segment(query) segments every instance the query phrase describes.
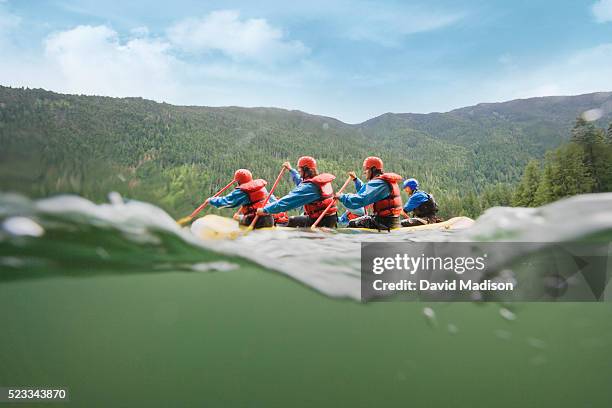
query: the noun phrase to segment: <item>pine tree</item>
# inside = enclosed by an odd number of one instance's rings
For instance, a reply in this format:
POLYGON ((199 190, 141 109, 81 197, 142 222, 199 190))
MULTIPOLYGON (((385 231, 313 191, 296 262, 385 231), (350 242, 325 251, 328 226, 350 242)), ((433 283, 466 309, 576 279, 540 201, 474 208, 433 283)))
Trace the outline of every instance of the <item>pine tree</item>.
POLYGON ((516 190, 511 203, 515 206, 522 206, 531 207, 536 205, 536 194, 539 185, 541 176, 540 173, 540 163, 536 160, 531 160, 526 167, 522 178, 516 190))
POLYGON ((572 131, 572 142, 581 146, 584 150, 584 163, 590 173, 593 177, 594 184, 593 189, 594 192, 602 192, 605 183, 606 173, 608 170, 608 166, 606 162, 606 145, 605 140, 606 136, 604 131, 595 127, 592 123, 586 121, 579 116, 572 131))
POLYGON ((469 191, 465 197, 463 201, 463 207, 465 211, 469 217, 475 217, 482 213, 481 203, 478 197, 474 191, 469 191))
POLYGON ((580 115, 576 120, 576 121, 571 133, 572 134, 571 141, 580 144, 585 144, 589 138, 588 134, 592 132, 595 128, 593 124, 587 121, 580 115))
POLYGON ((546 154, 545 162, 537 189, 534 198, 533 202, 534 206, 538 206, 546 204, 553 201, 553 197, 552 186, 554 180, 555 168, 555 164, 553 158, 553 152, 548 151, 546 154))
POLYGON ((556 162, 556 177, 553 192, 553 200, 568 196, 592 192, 596 182, 585 162, 584 157, 586 153, 582 147, 575 143, 569 143, 555 150, 554 159, 556 162))

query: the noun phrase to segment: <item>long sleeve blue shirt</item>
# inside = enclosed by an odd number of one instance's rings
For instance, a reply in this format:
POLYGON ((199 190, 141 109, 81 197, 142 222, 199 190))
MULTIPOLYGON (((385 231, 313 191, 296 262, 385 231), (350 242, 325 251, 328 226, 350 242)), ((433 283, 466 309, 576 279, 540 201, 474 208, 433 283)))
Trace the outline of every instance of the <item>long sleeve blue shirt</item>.
POLYGON ((214 197, 209 199, 209 204, 217 208, 234 208, 239 206, 244 205, 249 203, 249 198, 247 193, 241 190, 236 188, 232 192, 225 196, 214 197))
POLYGON ((363 183, 359 178, 355 178, 354 181, 355 190, 358 192, 361 190, 364 184, 363 183))
POLYGON ((276 201, 265 206, 264 211, 271 214, 287 211, 304 206, 304 205, 320 199, 321 197, 319 188, 313 183, 301 183, 285 196, 276 201))
POLYGON ((426 192, 416 190, 410 197, 404 207, 404 211, 407 213, 412 211, 416 208, 420 206, 422 204, 428 201, 428 196, 426 192))
MULTIPOLYGON (((237 188, 229 194, 225 196, 214 197, 209 199, 209 204, 217 208, 236 208, 236 207, 249 204, 249 197, 247 193, 237 188)), ((274 195, 271 195, 269 201, 271 203, 278 201, 274 195)))
POLYGON ((298 171, 297 170, 292 168, 290 171, 291 177, 293 181, 296 186, 300 185, 302 181, 302 179, 298 171))
POLYGON ((356 209, 366 206, 383 199, 389 196, 391 192, 389 185, 384 180, 378 179, 373 179, 361 187, 356 194, 342 194, 339 198, 340 202, 348 209, 356 209))

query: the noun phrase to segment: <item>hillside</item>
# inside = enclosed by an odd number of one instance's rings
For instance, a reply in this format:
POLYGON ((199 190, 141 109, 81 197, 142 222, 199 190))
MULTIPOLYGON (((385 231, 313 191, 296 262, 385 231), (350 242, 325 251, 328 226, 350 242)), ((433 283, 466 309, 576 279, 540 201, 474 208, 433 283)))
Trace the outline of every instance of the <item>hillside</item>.
MULTIPOLYGON (((569 129, 577 116, 586 110, 600 108, 605 114, 599 121, 606 123, 611 120, 612 93, 600 93, 577 96, 536 98, 462 108, 446 113, 418 114, 386 114, 357 125, 349 125, 332 118, 273 108, 259 108, 174 106, 142 99, 65 95, 42 90, 0 87, 0 189, 21 192, 35 197, 62 192, 74 192, 96 200, 104 199, 108 191, 118 191, 126 196, 155 202, 175 215, 185 213, 230 179, 235 167, 250 167, 257 176, 273 180, 283 160, 295 161, 299 155, 309 154, 318 158, 322 169, 336 174, 342 181, 347 170, 358 170, 365 155, 381 155, 388 170, 420 179, 424 187, 436 194, 446 213, 476 215, 475 196, 484 192, 507 197, 506 184, 517 182, 527 161, 569 138, 569 129)), ((292 187, 286 179, 279 192, 286 192, 292 187)))

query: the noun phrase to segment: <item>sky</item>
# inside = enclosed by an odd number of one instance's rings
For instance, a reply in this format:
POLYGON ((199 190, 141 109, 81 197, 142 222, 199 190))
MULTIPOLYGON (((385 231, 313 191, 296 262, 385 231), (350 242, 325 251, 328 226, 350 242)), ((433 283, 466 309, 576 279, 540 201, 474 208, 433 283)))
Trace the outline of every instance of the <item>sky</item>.
POLYGON ((81 0, 0 0, 0 84, 5 86, 41 88, 63 93, 116 96, 137 96, 178 105, 233 106, 271 106, 333 117, 348 123, 358 123, 387 112, 442 112, 479 103, 549 95, 568 95, 612 90, 612 0, 412 1, 313 0, 298 2, 264 0, 254 1, 141 0, 121 1, 81 0))

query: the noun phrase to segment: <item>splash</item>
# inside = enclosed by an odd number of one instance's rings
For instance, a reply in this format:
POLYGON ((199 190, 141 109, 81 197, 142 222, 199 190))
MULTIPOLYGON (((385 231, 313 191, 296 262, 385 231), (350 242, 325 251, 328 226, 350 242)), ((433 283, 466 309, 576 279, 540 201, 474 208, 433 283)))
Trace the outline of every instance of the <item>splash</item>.
MULTIPOLYGON (((113 194, 109 203, 97 204, 77 196, 60 196, 39 200, 31 200, 19 195, 0 194, 0 249, 1 281, 64 276, 84 277, 108 274, 237 271, 244 266, 256 264, 269 270, 277 271, 330 297, 360 300, 360 246, 362 242, 381 242, 508 241, 541 242, 599 239, 611 240, 612 235, 612 193, 579 196, 557 202, 541 208, 492 208, 476 221, 474 226, 466 230, 424 231, 413 232, 397 231, 386 234, 348 234, 302 231, 257 231, 234 240, 205 241, 196 237, 186 228, 182 228, 163 210, 151 204, 137 201, 126 201, 113 194), (567 218, 577 207, 586 215, 571 222, 567 218)), ((519 252, 504 257, 520 257, 519 252)), ((508 269, 501 273, 512 274, 508 269)))

